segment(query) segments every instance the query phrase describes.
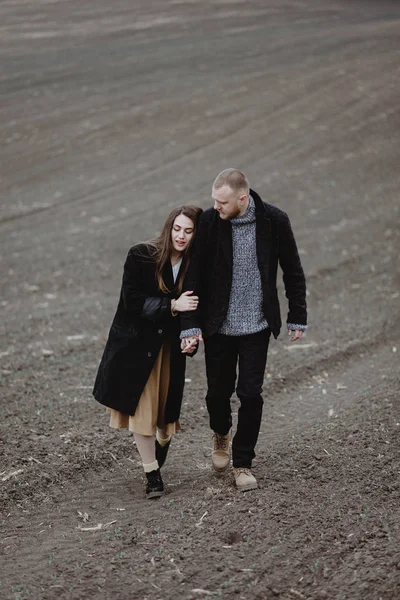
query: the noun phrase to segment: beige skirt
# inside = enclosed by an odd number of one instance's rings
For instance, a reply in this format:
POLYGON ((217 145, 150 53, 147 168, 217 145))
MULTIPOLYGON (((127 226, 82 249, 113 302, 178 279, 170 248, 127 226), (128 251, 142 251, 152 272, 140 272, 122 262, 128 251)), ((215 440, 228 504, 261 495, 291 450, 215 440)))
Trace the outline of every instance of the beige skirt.
POLYGON ((110 415, 110 427, 117 429, 126 428, 133 432, 143 435, 151 436, 156 434, 157 429, 162 430, 168 437, 174 435, 180 428, 179 422, 165 424, 164 417, 169 385, 170 373, 170 348, 168 344, 164 344, 161 348, 148 380, 140 398, 134 415, 133 416, 122 413, 114 409, 106 408, 110 415))

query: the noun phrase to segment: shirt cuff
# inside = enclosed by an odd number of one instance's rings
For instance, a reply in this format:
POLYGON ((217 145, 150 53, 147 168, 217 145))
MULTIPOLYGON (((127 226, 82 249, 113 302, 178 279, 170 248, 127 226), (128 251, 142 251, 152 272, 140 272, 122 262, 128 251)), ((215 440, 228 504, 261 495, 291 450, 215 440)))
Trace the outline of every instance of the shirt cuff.
POLYGON ((308 326, 306 325, 297 324, 287 323, 287 329, 290 330, 294 331, 298 330, 303 331, 307 330, 308 326))
POLYGON ((197 335, 202 335, 202 330, 199 328, 191 328, 193 329, 188 329, 181 332, 180 337, 180 339, 182 339, 190 337, 197 335))

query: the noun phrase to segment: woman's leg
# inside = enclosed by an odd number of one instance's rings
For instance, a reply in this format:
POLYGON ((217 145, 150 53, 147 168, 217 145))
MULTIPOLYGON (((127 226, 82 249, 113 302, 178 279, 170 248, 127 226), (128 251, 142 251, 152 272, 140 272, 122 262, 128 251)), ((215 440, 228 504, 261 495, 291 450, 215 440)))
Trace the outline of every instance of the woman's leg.
POLYGON ((171 440, 172 436, 171 434, 168 434, 167 428, 157 428, 156 438, 160 445, 163 446, 165 445, 171 440))
POLYGON ((137 447, 143 463, 143 467, 147 478, 146 491, 146 497, 150 499, 159 497, 164 494, 164 487, 158 463, 155 456, 155 436, 142 435, 134 432, 134 436, 137 447))
POLYGON ((172 436, 173 435, 168 435, 167 430, 157 429, 155 448, 156 454, 156 458, 160 468, 162 468, 166 460, 172 436))
POLYGON ((134 436, 137 448, 139 453, 142 460, 143 466, 146 473, 156 470, 159 468, 155 453, 155 436, 150 436, 139 434, 134 431, 134 436))
POLYGON ((164 343, 162 350, 162 361, 160 370, 159 389, 159 404, 156 437, 156 455, 160 468, 164 465, 168 452, 174 430, 171 426, 167 426, 164 419, 169 387, 171 362, 170 357, 170 346, 168 343, 164 343))

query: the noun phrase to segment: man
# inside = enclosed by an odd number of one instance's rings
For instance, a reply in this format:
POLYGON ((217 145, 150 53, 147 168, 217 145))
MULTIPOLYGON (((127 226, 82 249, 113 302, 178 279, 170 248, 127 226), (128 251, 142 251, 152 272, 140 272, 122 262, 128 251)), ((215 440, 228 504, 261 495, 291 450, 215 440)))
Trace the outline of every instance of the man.
POLYGON ((244 491, 257 488, 257 481, 250 470, 261 423, 263 400, 261 395, 270 334, 277 338, 281 327, 280 310, 276 285, 278 262, 282 270, 286 295, 289 305, 287 328, 293 342, 300 339, 307 326, 306 289, 304 274, 288 216, 281 210, 262 201, 258 194, 250 189, 246 176, 236 169, 226 169, 217 176, 212 187, 213 208, 206 210, 200 218, 197 236, 194 243, 191 264, 185 282, 185 289, 192 290, 199 298, 199 309, 190 313, 182 313, 181 322, 182 352, 189 352, 204 337, 208 389, 206 399, 214 441, 212 464, 217 472, 225 471, 229 466, 232 419, 230 399, 235 387, 238 366, 237 395, 240 401, 237 430, 232 443, 232 459, 235 482, 238 489, 244 491))

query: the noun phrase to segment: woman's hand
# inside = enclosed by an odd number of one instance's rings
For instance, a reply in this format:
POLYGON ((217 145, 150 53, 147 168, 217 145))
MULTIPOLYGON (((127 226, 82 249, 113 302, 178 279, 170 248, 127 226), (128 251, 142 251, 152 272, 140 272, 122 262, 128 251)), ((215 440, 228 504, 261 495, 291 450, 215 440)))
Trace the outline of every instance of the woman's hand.
POLYGON ((174 301, 174 307, 173 307, 176 312, 180 312, 193 311, 197 309, 199 300, 198 296, 191 296, 193 293, 193 291, 187 291, 182 293, 180 297, 174 301))
POLYGON ((201 340, 202 342, 203 340, 201 333, 189 337, 183 338, 181 341, 181 347, 182 353, 187 354, 192 354, 201 340))

